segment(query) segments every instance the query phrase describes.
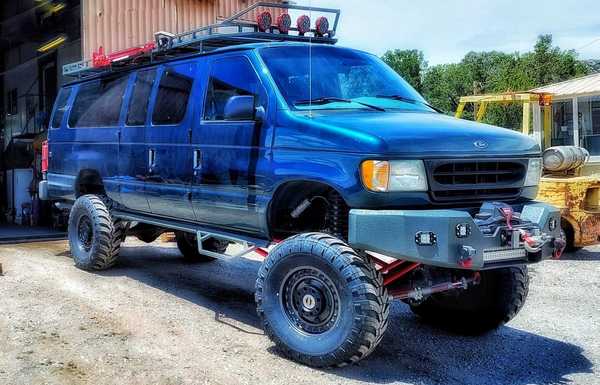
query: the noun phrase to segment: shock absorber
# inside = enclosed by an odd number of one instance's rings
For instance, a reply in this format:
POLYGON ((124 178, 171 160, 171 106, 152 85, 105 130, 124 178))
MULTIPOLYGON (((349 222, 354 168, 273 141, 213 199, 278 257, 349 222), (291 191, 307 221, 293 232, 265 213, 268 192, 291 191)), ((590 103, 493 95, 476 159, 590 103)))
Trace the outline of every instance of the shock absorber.
POLYGON ((336 192, 331 192, 328 196, 328 201, 327 226, 330 233, 335 236, 343 240, 347 239, 348 231, 348 217, 349 209, 340 195, 336 192))

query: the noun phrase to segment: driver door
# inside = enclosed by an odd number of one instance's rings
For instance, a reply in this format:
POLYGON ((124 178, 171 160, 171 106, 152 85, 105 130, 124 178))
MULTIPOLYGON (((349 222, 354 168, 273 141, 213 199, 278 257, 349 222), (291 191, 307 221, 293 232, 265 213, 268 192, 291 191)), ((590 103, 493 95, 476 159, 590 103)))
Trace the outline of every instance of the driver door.
POLYGON ((266 92, 250 60, 245 56, 236 55, 214 60, 208 64, 208 77, 203 109, 200 120, 193 130, 192 137, 192 146, 194 153, 194 168, 192 186, 192 202, 197 221, 224 227, 232 227, 242 230, 253 232, 260 228, 257 197, 263 193, 262 173, 259 167, 259 159, 264 158, 265 146, 264 124, 255 120, 227 120, 224 114, 225 106, 231 97, 246 95, 254 96, 255 107, 266 107, 266 92))

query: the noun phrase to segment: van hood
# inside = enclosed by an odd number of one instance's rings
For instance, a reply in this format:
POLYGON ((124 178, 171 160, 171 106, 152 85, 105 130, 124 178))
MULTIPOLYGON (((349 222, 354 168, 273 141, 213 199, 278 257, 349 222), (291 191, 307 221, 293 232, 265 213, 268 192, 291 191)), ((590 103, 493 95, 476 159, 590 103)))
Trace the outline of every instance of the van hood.
POLYGON ((537 155, 541 152, 538 144, 532 138, 512 130, 455 118, 442 114, 426 112, 386 112, 382 113, 359 111, 348 113, 314 111, 311 123, 328 132, 320 135, 330 135, 332 140, 336 139, 337 150, 370 150, 374 153, 408 156, 412 154, 422 157, 455 156, 494 156, 537 155), (354 148, 343 148, 349 146, 354 148))

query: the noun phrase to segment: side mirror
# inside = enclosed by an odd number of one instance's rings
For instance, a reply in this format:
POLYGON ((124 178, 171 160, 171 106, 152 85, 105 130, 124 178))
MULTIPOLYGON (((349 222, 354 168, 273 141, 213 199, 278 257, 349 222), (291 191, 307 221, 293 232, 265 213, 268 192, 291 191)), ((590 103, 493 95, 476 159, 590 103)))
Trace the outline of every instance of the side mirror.
POLYGON ((246 121, 255 119, 255 97, 251 95, 241 95, 239 96, 233 96, 228 99, 225 105, 224 110, 224 119, 232 121, 246 121))

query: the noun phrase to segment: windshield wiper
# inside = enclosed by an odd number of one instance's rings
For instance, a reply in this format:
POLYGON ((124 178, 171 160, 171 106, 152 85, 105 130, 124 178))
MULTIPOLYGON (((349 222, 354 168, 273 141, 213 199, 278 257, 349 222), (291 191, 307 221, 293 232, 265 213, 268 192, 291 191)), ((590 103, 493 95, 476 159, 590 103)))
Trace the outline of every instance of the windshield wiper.
POLYGON ((385 111, 384 108, 373 105, 355 100, 336 97, 318 97, 320 98, 315 98, 311 100, 300 100, 293 103, 296 105, 308 105, 312 104, 317 105, 323 105, 331 103, 355 103, 369 108, 374 110, 381 111, 385 111))
POLYGON ((426 102, 419 100, 410 98, 400 95, 378 95, 375 97, 379 98, 390 99, 394 100, 401 101, 413 104, 421 104, 426 106, 430 108, 439 113, 445 113, 445 112, 433 106, 426 102))

